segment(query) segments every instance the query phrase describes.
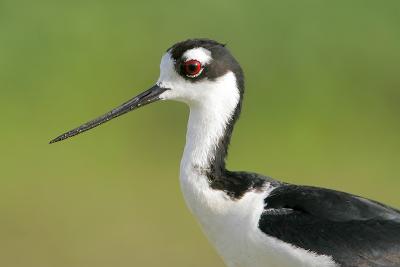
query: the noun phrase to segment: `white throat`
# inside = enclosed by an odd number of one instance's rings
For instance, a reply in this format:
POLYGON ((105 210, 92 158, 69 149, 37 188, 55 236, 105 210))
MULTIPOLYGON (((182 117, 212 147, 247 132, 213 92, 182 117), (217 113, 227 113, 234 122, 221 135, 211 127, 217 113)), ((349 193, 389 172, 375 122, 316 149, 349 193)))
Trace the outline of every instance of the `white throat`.
POLYGON ((184 101, 190 106, 190 112, 187 129, 186 142, 180 168, 180 182, 184 197, 189 208, 196 216, 200 221, 203 226, 208 223, 205 219, 210 217, 204 214, 209 212, 216 213, 221 206, 215 203, 214 200, 225 198, 225 192, 211 189, 208 178, 206 174, 215 156, 215 151, 220 140, 223 136, 226 128, 240 100, 240 93, 238 89, 235 76, 232 72, 229 72, 213 81, 204 81, 201 87, 196 88, 197 98, 198 101, 184 101))
POLYGON ((190 108, 190 112, 187 129, 186 143, 181 164, 181 171, 184 169, 208 169, 215 156, 215 152, 219 142, 223 136, 227 126, 239 102, 240 96, 234 73, 230 72, 215 81, 203 85, 207 88, 201 88, 205 93, 201 101, 193 101, 188 102, 190 108))
MULTIPOLYGON (((160 68, 160 76, 157 84, 163 87, 172 89, 164 92, 159 98, 169 100, 174 100, 186 103, 190 107, 190 112, 187 129, 186 143, 181 163, 181 178, 192 176, 194 170, 208 169, 212 160, 214 159, 217 146, 224 134, 227 126, 240 100, 240 92, 235 74, 230 70, 223 75, 213 80, 206 79, 194 82, 185 79, 178 75, 175 69, 175 63, 169 51, 162 57, 160 68)), ((195 57, 203 63, 208 63, 212 60, 209 51, 203 48, 195 48, 185 52, 184 56, 188 58, 195 57)))

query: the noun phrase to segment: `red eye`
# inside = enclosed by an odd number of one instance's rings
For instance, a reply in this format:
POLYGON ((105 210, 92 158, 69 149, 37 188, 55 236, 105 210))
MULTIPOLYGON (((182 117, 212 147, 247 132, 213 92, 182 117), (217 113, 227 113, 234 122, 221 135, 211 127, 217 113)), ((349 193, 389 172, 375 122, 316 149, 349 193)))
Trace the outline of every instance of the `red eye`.
POLYGON ((199 75, 202 70, 202 67, 200 62, 196 60, 192 59, 193 60, 189 60, 185 62, 184 61, 183 69, 185 73, 188 77, 195 77, 199 75))

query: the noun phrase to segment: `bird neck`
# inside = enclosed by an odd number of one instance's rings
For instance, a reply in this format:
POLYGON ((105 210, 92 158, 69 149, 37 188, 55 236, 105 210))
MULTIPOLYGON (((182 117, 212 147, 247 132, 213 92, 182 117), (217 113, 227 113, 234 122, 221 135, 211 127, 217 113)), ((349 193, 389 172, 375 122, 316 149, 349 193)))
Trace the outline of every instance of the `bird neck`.
POLYGON ((186 143, 182 160, 181 167, 187 171, 199 171, 213 177, 217 176, 225 172, 225 161, 228 152, 228 148, 235 122, 239 116, 241 107, 241 97, 239 93, 230 99, 224 98, 224 104, 218 103, 218 99, 214 99, 207 102, 207 104, 190 104, 190 112, 187 129, 186 143))

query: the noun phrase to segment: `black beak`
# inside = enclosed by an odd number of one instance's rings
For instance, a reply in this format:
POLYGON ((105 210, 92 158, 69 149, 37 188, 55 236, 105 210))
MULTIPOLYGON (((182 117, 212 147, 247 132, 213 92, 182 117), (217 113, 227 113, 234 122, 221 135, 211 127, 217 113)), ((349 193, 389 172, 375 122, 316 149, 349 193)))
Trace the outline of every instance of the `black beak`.
POLYGON ((160 100, 160 95, 164 92, 170 89, 157 86, 159 85, 155 85, 149 89, 107 113, 78 127, 65 133, 50 141, 50 144, 69 138, 84 132, 100 125, 117 117, 140 107, 151 103, 160 100))

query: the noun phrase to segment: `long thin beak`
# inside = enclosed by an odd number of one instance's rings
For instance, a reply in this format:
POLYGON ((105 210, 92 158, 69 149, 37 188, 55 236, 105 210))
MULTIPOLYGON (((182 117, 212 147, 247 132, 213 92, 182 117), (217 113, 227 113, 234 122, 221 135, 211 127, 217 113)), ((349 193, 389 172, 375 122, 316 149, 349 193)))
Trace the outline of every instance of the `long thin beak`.
POLYGON ((116 108, 105 114, 78 127, 65 133, 50 141, 50 144, 61 141, 79 134, 89 130, 113 119, 119 116, 138 108, 156 101, 160 100, 160 95, 164 92, 170 89, 157 86, 159 85, 154 85, 154 86, 140 94, 116 108))

